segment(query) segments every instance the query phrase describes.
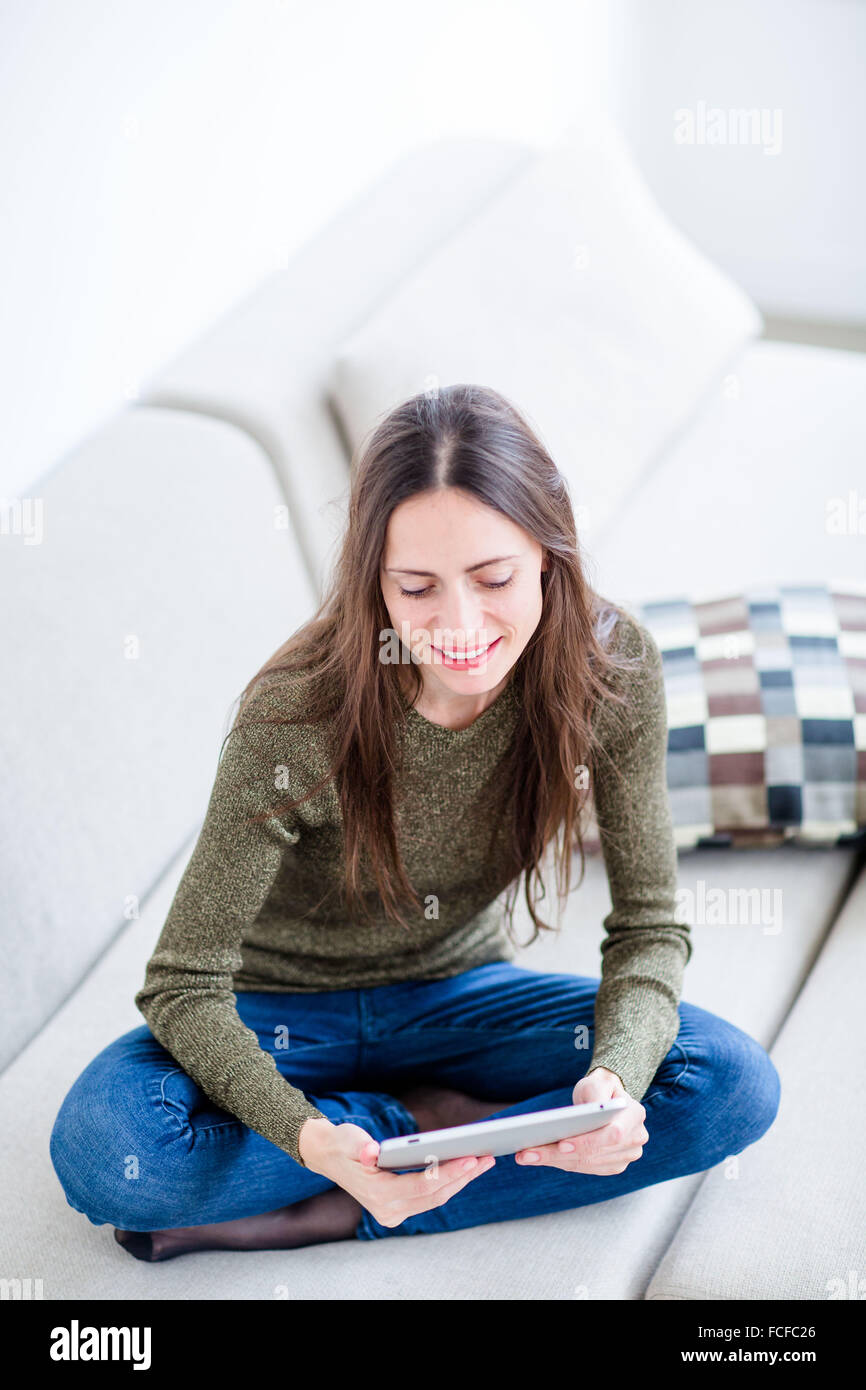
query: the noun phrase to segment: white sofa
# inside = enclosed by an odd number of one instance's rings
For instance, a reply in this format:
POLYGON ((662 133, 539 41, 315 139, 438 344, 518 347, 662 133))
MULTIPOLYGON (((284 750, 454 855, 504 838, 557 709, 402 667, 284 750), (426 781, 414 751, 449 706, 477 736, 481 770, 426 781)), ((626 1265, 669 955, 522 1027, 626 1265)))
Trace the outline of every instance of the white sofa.
MULTIPOLYGON (((446 1235, 332 1244, 289 1252, 197 1253, 154 1267, 137 1262, 67 1204, 50 1162, 47 1137, 66 1090, 100 1048, 143 1021, 132 1002, 200 827, 233 700, 254 670, 314 608, 342 523, 357 375, 348 374, 417 272, 464 236, 546 156, 510 142, 467 140, 436 143, 402 159, 302 251, 150 383, 144 395, 50 470, 34 490, 44 516, 41 544, 5 535, 0 546, 3 591, 15 597, 0 613, 6 666, 0 694, 0 765, 5 793, 0 887, 4 956, 0 1057, 0 1277, 40 1280, 45 1299, 327 1298, 570 1299, 824 1299, 866 1267, 866 1195, 857 1158, 866 1139, 866 1017, 856 995, 866 970, 866 874, 861 847, 703 850, 680 854, 680 886, 783 887, 784 928, 697 926, 682 996, 742 1026, 769 1050, 784 1083, 780 1113, 768 1135, 729 1164, 570 1213, 496 1224, 446 1235)), ((748 583, 863 572, 863 538, 830 536, 823 523, 826 498, 854 487, 866 429, 866 357, 761 340, 761 317, 738 304, 739 326, 702 387, 642 437, 647 451, 600 488, 588 553, 593 582, 615 599, 637 601, 684 590, 723 594, 748 583)), ((611 907, 601 858, 591 858, 583 885, 570 897, 561 934, 523 952, 521 964, 599 975, 602 919, 611 907)), ((623 154, 613 157, 617 188, 646 193, 623 154)))

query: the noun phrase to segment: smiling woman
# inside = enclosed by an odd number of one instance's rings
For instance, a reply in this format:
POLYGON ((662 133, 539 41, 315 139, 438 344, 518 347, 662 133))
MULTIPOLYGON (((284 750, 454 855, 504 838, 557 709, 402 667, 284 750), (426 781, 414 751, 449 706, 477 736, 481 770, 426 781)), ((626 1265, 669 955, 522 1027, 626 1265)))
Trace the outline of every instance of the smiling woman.
MULTIPOLYGON (((464 728, 498 697, 542 616, 541 575, 549 566, 541 545, 509 518, 456 487, 422 493, 401 503, 392 513, 387 528, 381 578, 383 597, 395 632, 410 633, 410 658, 424 666, 424 686, 414 705, 430 721, 451 728, 464 728), (391 562, 410 554, 416 564, 436 560, 439 572, 391 562), (412 578, 428 581, 421 588, 404 588, 412 578), (478 560, 479 551, 490 558, 478 560)), ((400 678, 409 695, 404 651, 397 654, 400 678)), ((394 652, 390 647, 379 656, 385 662, 394 652)))
POLYGON ((51 1157, 70 1202, 97 1224, 111 1220, 120 1243, 139 1259, 163 1260, 197 1248, 282 1248, 330 1240, 448 1230, 584 1205, 708 1167, 758 1139, 775 1117, 780 1084, 768 1054, 739 1029, 679 1000, 691 933, 676 917, 676 855, 666 783, 666 704, 660 652, 646 629, 587 585, 568 490, 553 460, 516 410, 494 391, 460 384, 406 401, 381 422, 353 462, 348 524, 330 588, 318 612, 268 660, 243 691, 203 825, 135 1001, 148 1024, 117 1040, 91 1063, 68 1094, 52 1132, 51 1157), (547 848, 554 850, 560 905, 567 893, 591 793, 614 907, 605 919, 601 979, 534 971, 514 964, 513 913, 521 880, 534 935, 556 930, 538 914, 547 848), (377 1169, 378 1143, 386 1137, 619 1096, 629 1104, 599 1130, 502 1159, 450 1160, 421 1175, 377 1169), (123 1180, 129 1153, 142 1156, 134 1184, 123 1180))
MULTIPOLYGON (((334 759, 310 797, 331 781, 339 796, 345 845, 345 912, 367 914, 360 879, 362 856, 367 855, 385 912, 405 926, 400 905, 420 906, 395 839, 393 777, 405 700, 432 725, 465 730, 513 682, 523 714, 507 760, 489 779, 488 793, 498 804, 493 818, 512 827, 508 883, 526 874, 526 899, 536 932, 546 929, 534 906, 544 891, 538 867, 547 845, 555 844, 561 894, 569 893, 573 847, 582 848, 582 822, 590 790, 575 783, 575 770, 606 755, 594 721, 625 729, 634 718, 627 677, 658 655, 644 629, 636 653, 608 640, 617 621, 632 623, 623 609, 594 593, 583 572, 568 487, 543 445, 516 409, 497 392, 468 384, 413 396, 381 422, 352 461, 348 523, 332 584, 317 614, 285 643, 246 686, 242 702, 266 679, 303 684, 303 722, 329 729, 334 759), (471 664, 460 659, 480 646, 486 650, 471 664), (510 807, 514 787, 523 795, 510 807)), ((608 759, 608 777, 618 776, 615 760, 608 759)), ((295 811, 301 798, 283 807, 295 811)))

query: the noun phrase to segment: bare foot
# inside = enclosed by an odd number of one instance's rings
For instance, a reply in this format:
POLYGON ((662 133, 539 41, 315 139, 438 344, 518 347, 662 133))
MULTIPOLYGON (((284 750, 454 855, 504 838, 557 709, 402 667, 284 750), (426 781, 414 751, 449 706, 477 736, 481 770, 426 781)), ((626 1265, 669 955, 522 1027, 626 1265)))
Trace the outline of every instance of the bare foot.
POLYGON ((236 1250, 297 1248, 306 1245, 347 1239, 355 1235, 363 1210, 360 1204, 341 1188, 336 1187, 284 1208, 231 1221, 184 1228, 172 1228, 147 1232, 114 1231, 115 1241, 136 1258, 148 1262, 161 1262, 189 1252, 207 1249, 236 1250))

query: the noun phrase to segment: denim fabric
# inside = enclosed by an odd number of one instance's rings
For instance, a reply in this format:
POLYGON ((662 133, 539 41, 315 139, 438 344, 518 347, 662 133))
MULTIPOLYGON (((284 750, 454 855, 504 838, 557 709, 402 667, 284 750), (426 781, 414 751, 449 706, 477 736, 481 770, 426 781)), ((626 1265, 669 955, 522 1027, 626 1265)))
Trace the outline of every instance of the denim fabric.
MULTIPOLYGON (((238 992, 237 1011, 285 1076, 335 1123, 355 1122, 377 1140, 418 1131, 412 1115, 390 1094, 421 1081, 435 1082, 501 1104, 497 1117, 571 1104, 574 1084, 584 1075, 592 1055, 597 978, 540 972, 499 960, 444 979, 317 993, 238 992), (288 1047, 278 1047, 280 1025, 288 1025, 288 1047)), ((49 1139, 52 1162, 69 1204, 95 1224, 142 1231, 226 1221, 287 1206, 334 1186, 210 1101, 144 1025, 117 1038, 85 1068, 64 1099, 49 1139)), ((384 1227, 365 1209, 355 1233, 361 1239, 439 1232, 580 1207, 711 1167, 758 1140, 774 1122, 780 1099, 780 1078, 766 1051, 744 1031, 699 1007, 681 1000, 679 1033, 643 1098, 649 1138, 641 1156, 618 1175, 600 1176, 519 1164, 508 1154, 440 1206, 409 1218, 397 1227, 384 1227)))

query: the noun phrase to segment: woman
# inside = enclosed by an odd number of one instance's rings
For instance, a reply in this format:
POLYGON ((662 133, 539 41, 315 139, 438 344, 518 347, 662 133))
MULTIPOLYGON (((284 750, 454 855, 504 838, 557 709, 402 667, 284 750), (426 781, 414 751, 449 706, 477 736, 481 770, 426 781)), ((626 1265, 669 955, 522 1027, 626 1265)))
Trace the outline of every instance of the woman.
POLYGON ((528 423, 495 391, 462 385, 413 397, 383 419, 353 461, 348 525, 331 588, 316 616, 286 642, 245 687, 202 827, 135 1002, 148 1023, 117 1039, 89 1064, 66 1096, 51 1133, 51 1159, 70 1204, 96 1224, 112 1223, 117 1241, 134 1257, 155 1262, 200 1248, 286 1248, 318 1242, 442 1231, 582 1206, 712 1166, 759 1139, 777 1115, 780 1080, 766 1052, 740 1029, 680 999, 682 973, 691 953, 689 927, 675 920, 676 856, 666 785, 666 704, 660 652, 648 632, 622 609, 599 598, 584 577, 566 483, 528 423), (537 971, 514 964, 513 913, 521 878, 534 939, 553 928, 538 915, 544 858, 555 857, 559 908, 570 890, 572 851, 580 849, 591 795, 614 907, 604 921, 601 979, 537 971), (597 1132, 509 1156, 432 1164, 425 1171, 388 1173, 375 1167, 379 1141, 402 1133, 618 1096, 629 1104, 597 1132))

